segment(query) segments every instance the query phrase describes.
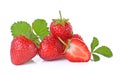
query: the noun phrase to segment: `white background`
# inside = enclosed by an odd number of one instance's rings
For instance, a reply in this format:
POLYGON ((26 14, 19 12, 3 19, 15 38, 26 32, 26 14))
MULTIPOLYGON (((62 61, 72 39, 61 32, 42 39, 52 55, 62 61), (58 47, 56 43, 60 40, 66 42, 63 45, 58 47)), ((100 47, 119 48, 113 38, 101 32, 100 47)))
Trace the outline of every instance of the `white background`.
POLYGON ((53 76, 103 76, 112 76, 116 75, 119 76, 120 74, 119 69, 120 71, 120 27, 119 29, 120 23, 120 1, 118 0, 0 0, 0 76, 48 76, 46 75, 53 76), (109 59, 107 58, 101 57, 101 60, 98 62, 94 62, 90 61, 86 63, 72 63, 66 60, 51 61, 44 61, 37 56, 31 61, 25 64, 20 66, 16 66, 11 63, 10 58, 10 46, 12 39, 10 28, 13 23, 17 21, 26 21, 31 24, 35 19, 40 18, 47 19, 45 20, 49 23, 47 24, 50 25, 51 19, 60 17, 58 11, 61 10, 64 17, 71 19, 68 21, 72 23, 74 33, 77 33, 81 35, 88 46, 89 47, 93 37, 96 36, 100 41, 100 45, 106 45, 110 47, 113 53, 113 57, 109 59))

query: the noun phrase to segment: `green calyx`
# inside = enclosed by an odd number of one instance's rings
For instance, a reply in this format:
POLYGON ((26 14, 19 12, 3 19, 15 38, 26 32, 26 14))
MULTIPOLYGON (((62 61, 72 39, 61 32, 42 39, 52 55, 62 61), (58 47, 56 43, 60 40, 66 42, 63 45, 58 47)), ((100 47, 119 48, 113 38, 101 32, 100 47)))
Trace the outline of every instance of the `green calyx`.
POLYGON ((56 23, 54 24, 60 24, 64 26, 65 23, 68 22, 69 19, 62 18, 62 15, 60 10, 59 12, 60 18, 58 19, 54 19, 52 20, 56 23))

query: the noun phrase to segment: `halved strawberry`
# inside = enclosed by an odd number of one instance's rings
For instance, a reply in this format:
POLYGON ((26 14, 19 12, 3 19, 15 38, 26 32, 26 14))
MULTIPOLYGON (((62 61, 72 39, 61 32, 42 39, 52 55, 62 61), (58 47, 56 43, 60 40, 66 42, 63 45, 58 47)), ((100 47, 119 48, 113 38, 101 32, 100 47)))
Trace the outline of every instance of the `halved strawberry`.
POLYGON ((72 62, 88 62, 90 59, 91 54, 88 48, 85 43, 81 40, 77 38, 72 38, 69 42, 67 49, 65 53, 65 55, 66 59, 67 59, 72 62))

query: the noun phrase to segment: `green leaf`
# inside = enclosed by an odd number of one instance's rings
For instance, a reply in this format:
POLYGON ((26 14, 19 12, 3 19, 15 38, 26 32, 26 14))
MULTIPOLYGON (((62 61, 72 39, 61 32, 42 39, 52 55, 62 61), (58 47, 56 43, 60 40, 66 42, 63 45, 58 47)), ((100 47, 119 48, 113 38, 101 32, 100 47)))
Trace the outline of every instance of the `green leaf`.
POLYGON ((31 32, 31 28, 29 24, 28 23, 23 21, 18 21, 20 22, 15 23, 11 26, 11 30, 13 37, 20 36, 18 35, 22 35, 26 36, 26 35, 30 30, 31 32))
POLYGON ((32 23, 32 27, 37 35, 39 36, 41 40, 46 36, 50 33, 49 32, 46 21, 42 19, 37 19, 32 23))
POLYGON ((95 47, 99 45, 99 42, 97 38, 95 37, 94 36, 91 44, 91 52, 94 52, 92 51, 96 48, 95 47))
POLYGON ((100 57, 98 55, 94 54, 92 54, 94 62, 95 61, 99 61, 100 59, 100 57))
POLYGON ((106 46, 102 46, 98 48, 94 51, 94 52, 102 55, 106 57, 108 57, 108 58, 113 56, 112 51, 106 46))
POLYGON ((28 38, 34 42, 38 47, 40 43, 40 42, 38 38, 33 32, 30 25, 26 22, 22 21, 18 21, 20 22, 15 23, 11 26, 11 30, 13 37, 15 37, 21 35, 22 35, 28 38))

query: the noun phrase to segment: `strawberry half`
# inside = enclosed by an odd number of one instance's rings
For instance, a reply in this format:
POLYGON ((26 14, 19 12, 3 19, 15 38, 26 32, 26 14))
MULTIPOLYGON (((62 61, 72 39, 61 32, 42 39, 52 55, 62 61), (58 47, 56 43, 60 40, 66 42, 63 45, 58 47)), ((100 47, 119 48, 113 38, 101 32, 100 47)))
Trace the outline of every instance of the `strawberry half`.
POLYGON ((69 43, 68 46, 68 47, 65 53, 65 56, 69 61, 74 62, 88 62, 90 59, 91 54, 89 50, 88 49, 88 48, 84 42, 78 38, 72 38, 69 43))
POLYGON ((40 47, 38 53, 41 58, 45 60, 56 60, 62 58, 63 58, 64 55, 63 54, 65 47, 58 39, 53 36, 49 35, 51 36, 46 36, 42 41, 40 45, 40 47))
POLYGON ((50 31, 53 36, 57 38, 59 37, 63 40, 67 40, 67 39, 71 38, 73 33, 71 24, 67 21, 69 20, 67 19, 62 18, 61 13, 59 10, 60 15, 60 19, 53 19, 53 21, 50 26, 50 31))
POLYGON ((16 37, 12 40, 11 47, 10 51, 11 61, 13 64, 18 65, 25 63, 33 58, 37 53, 37 48, 35 44, 33 44, 35 43, 23 36, 18 36, 16 37))

